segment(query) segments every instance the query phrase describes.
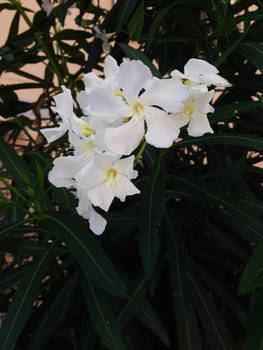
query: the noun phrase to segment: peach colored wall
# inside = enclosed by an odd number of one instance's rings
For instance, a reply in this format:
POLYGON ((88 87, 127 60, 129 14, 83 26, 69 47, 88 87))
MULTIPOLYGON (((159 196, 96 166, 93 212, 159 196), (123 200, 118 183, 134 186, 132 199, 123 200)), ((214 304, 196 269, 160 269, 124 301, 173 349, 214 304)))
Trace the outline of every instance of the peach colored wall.
MULTIPOLYGON (((0 12, 1 33, 0 38, 0 46, 4 45, 8 35, 8 31, 15 12, 8 10, 4 10, 0 12)), ((29 80, 10 72, 11 73, 5 73, 0 76, 0 84, 15 84, 29 82, 29 80)), ((35 101, 41 93, 41 89, 30 89, 26 90, 17 90, 17 93, 20 99, 29 100, 35 101)), ((43 77, 45 67, 43 63, 36 64, 23 66, 23 70, 39 77, 43 77)), ((74 19, 78 13, 78 9, 73 9, 71 9, 71 14, 66 17, 65 26, 64 28, 79 29, 79 27, 75 24, 74 19)), ((40 8, 36 0, 22 0, 21 2, 23 6, 32 10, 35 12, 39 10, 40 8)), ((106 9, 110 9, 115 1, 113 0, 100 0, 100 6, 106 9)), ((23 18, 21 16, 20 23, 19 32, 21 33, 25 31, 28 27, 23 18)), ((29 12, 26 13, 31 20, 34 15, 29 12)), ((70 68, 73 73, 76 68, 72 64, 70 68)), ((0 0, 0 3, 4 1, 5 0, 0 0)), ((97 0, 93 2, 97 4, 97 0)))

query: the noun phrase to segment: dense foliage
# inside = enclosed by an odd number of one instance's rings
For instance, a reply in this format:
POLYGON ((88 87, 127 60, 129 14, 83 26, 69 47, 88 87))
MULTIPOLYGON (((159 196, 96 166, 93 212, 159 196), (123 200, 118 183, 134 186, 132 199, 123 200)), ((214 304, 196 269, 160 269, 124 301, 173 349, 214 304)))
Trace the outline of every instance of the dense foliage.
MULTIPOLYGON (((0 311, 4 318, 0 335, 0 350, 90 349, 131 350, 137 349, 222 350, 253 350, 261 348, 263 339, 262 313, 263 259, 263 224, 261 211, 263 207, 262 168, 258 165, 263 159, 263 119, 261 98, 263 83, 263 7, 260 1, 240 0, 233 4, 226 0, 118 0, 109 12, 90 0, 76 1, 78 30, 63 29, 65 17, 74 0, 57 3, 49 16, 40 6, 32 21, 28 17, 30 10, 21 6, 18 0, 7 0, 0 3, 0 11, 12 11, 14 15, 5 45, 0 48, 0 74, 10 71, 30 80, 27 84, 0 85, 1 140, 0 244, 1 260, 0 289, 0 311), (183 71, 184 64, 192 57, 204 59, 217 67, 220 72, 233 86, 226 88, 217 88, 218 93, 214 103, 215 113, 208 117, 215 133, 195 138, 188 135, 186 129, 182 129, 182 138, 166 151, 147 145, 136 166, 141 175, 134 182, 143 194, 126 199, 125 203, 114 201, 111 211, 106 214, 108 225, 102 236, 96 236, 90 231, 88 222, 76 213, 76 198, 67 189, 53 187, 47 180, 55 156, 71 154, 66 136, 48 145, 39 130, 42 126, 57 124, 57 119, 50 106, 54 105, 53 96, 61 92, 61 84, 72 90, 74 97, 83 87, 81 75, 95 69, 102 72, 104 57, 101 38, 95 37, 94 24, 107 33, 116 33, 110 38, 111 54, 120 64, 123 58, 140 59, 158 77, 177 69, 183 71), (16 94, 18 89, 42 88, 43 92, 34 103, 19 101, 16 94), (45 63, 45 75, 39 78, 23 70, 24 65, 45 63), (29 29, 18 35, 19 20, 26 19, 29 29), (41 119, 42 107, 49 108, 51 122, 41 119), (74 75, 69 72, 69 62, 79 67, 74 75), (22 115, 32 108, 35 116, 31 119, 22 115)), ((80 116, 77 102, 75 113, 80 116)))

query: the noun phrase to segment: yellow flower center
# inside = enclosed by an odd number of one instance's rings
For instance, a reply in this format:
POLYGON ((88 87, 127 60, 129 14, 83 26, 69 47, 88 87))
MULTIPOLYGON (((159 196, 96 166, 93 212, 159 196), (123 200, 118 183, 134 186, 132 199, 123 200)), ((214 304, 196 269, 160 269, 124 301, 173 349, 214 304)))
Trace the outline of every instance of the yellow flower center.
POLYGON ((107 176, 108 180, 112 181, 110 182, 114 181, 117 175, 117 171, 115 169, 111 168, 107 170, 107 176))
POLYGON ((127 101, 126 100, 124 93, 120 90, 115 89, 114 92, 115 95, 118 96, 122 97, 123 101, 127 101))
POLYGON ((186 78, 181 78, 182 83, 187 86, 195 86, 196 84, 196 83, 186 78))
POLYGON ((132 114, 136 117, 144 117, 145 115, 145 107, 142 103, 137 101, 136 103, 135 101, 135 103, 131 105, 132 114))
POLYGON ((195 112, 195 108, 193 104, 189 102, 185 102, 184 105, 184 107, 182 111, 183 113, 190 116, 195 112))
POLYGON ((83 134, 86 136, 88 136, 95 135, 95 131, 91 129, 90 130, 89 124, 85 121, 81 119, 77 118, 75 120, 83 134))

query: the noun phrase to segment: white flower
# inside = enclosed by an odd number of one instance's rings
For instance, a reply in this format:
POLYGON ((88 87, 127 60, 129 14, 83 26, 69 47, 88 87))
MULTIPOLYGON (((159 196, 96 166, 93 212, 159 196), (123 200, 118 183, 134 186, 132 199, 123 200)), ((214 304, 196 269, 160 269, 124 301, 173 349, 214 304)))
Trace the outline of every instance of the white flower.
POLYGON ((122 159, 113 156, 95 153, 93 161, 80 170, 76 177, 78 188, 85 189, 87 190, 87 195, 93 205, 98 206, 105 211, 107 212, 115 196, 118 197, 121 201, 125 201, 126 196, 136 194, 141 192, 131 183, 130 179, 137 178, 138 172, 133 169, 134 156, 122 159))
POLYGON ((183 110, 179 113, 173 113, 172 117, 178 127, 182 127, 188 124, 188 135, 196 137, 201 136, 206 133, 214 133, 210 125, 206 114, 214 112, 214 108, 209 104, 214 94, 214 90, 207 92, 203 93, 197 90, 191 90, 189 97, 185 100, 183 110))
POLYGON ((56 107, 51 107, 52 111, 58 114, 61 119, 59 122, 59 127, 45 128, 41 129, 41 132, 45 137, 49 143, 54 141, 58 139, 65 134, 68 130, 73 132, 80 136, 88 136, 94 133, 89 129, 89 125, 84 117, 79 119, 75 114, 73 110, 73 99, 71 93, 71 91, 64 86, 61 86, 63 92, 53 97, 56 103, 56 107))
POLYGON ((80 215, 84 218, 89 220, 90 228, 91 230, 94 234, 99 235, 103 233, 105 229, 107 222, 102 216, 95 211, 87 195, 87 191, 79 188, 78 187, 76 195, 79 200, 79 201, 78 205, 76 209, 79 215, 80 215))
POLYGON ((129 120, 120 126, 105 129, 105 141, 110 151, 114 152, 118 154, 129 155, 139 144, 144 136, 145 130, 144 121, 147 124, 146 141, 156 147, 170 147, 172 143, 177 137, 179 133, 179 129, 171 119, 167 112, 180 112, 183 107, 183 102, 188 95, 187 89, 179 82, 174 79, 153 79, 152 75, 148 67, 139 61, 134 60, 124 62, 120 65, 117 85, 119 89, 115 90, 103 85, 96 88, 88 95, 89 110, 92 115, 111 123, 124 118, 129 118, 129 120))
POLYGON ((104 61, 104 72, 105 80, 99 77, 93 72, 85 74, 83 79, 85 86, 85 90, 77 94, 77 100, 81 109, 85 115, 89 115, 90 113, 87 96, 96 88, 105 85, 110 86, 111 89, 115 89, 119 72, 119 67, 116 61, 112 56, 108 55, 104 61))
POLYGON ((204 92, 208 90, 206 85, 211 85, 228 87, 232 85, 225 79, 218 75, 218 69, 204 60, 192 58, 188 61, 184 67, 184 74, 177 70, 172 71, 171 74, 172 77, 180 80, 182 83, 190 88, 198 89, 204 92))
POLYGON ((101 30, 98 25, 95 25, 94 28, 95 33, 95 37, 101 39, 102 41, 102 46, 103 52, 109 52, 111 48, 109 42, 108 43, 109 39, 116 33, 106 33, 105 29, 101 30))
POLYGON ((42 5, 41 5, 44 11, 46 12, 47 16, 49 16, 49 15, 53 9, 54 7, 50 1, 48 0, 42 0, 42 5))

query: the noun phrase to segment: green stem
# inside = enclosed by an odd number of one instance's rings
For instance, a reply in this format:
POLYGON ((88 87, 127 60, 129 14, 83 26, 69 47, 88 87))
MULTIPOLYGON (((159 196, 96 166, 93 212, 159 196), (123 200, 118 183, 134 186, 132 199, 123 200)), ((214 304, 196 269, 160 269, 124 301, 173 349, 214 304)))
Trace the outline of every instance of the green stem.
MULTIPOLYGON (((38 43, 38 44, 42 46, 43 50, 46 54, 58 78, 60 86, 61 85, 63 84, 63 79, 56 64, 53 59, 47 47, 45 47, 44 43, 39 34, 38 33, 34 33, 34 35, 38 43)), ((12 4, 17 7, 18 10, 30 28, 33 28, 33 25, 18 0, 11 0, 12 4)))
POLYGON ((142 144, 140 149, 135 157, 134 164, 134 168, 136 165, 138 160, 142 154, 147 144, 146 140, 144 140, 142 144))

